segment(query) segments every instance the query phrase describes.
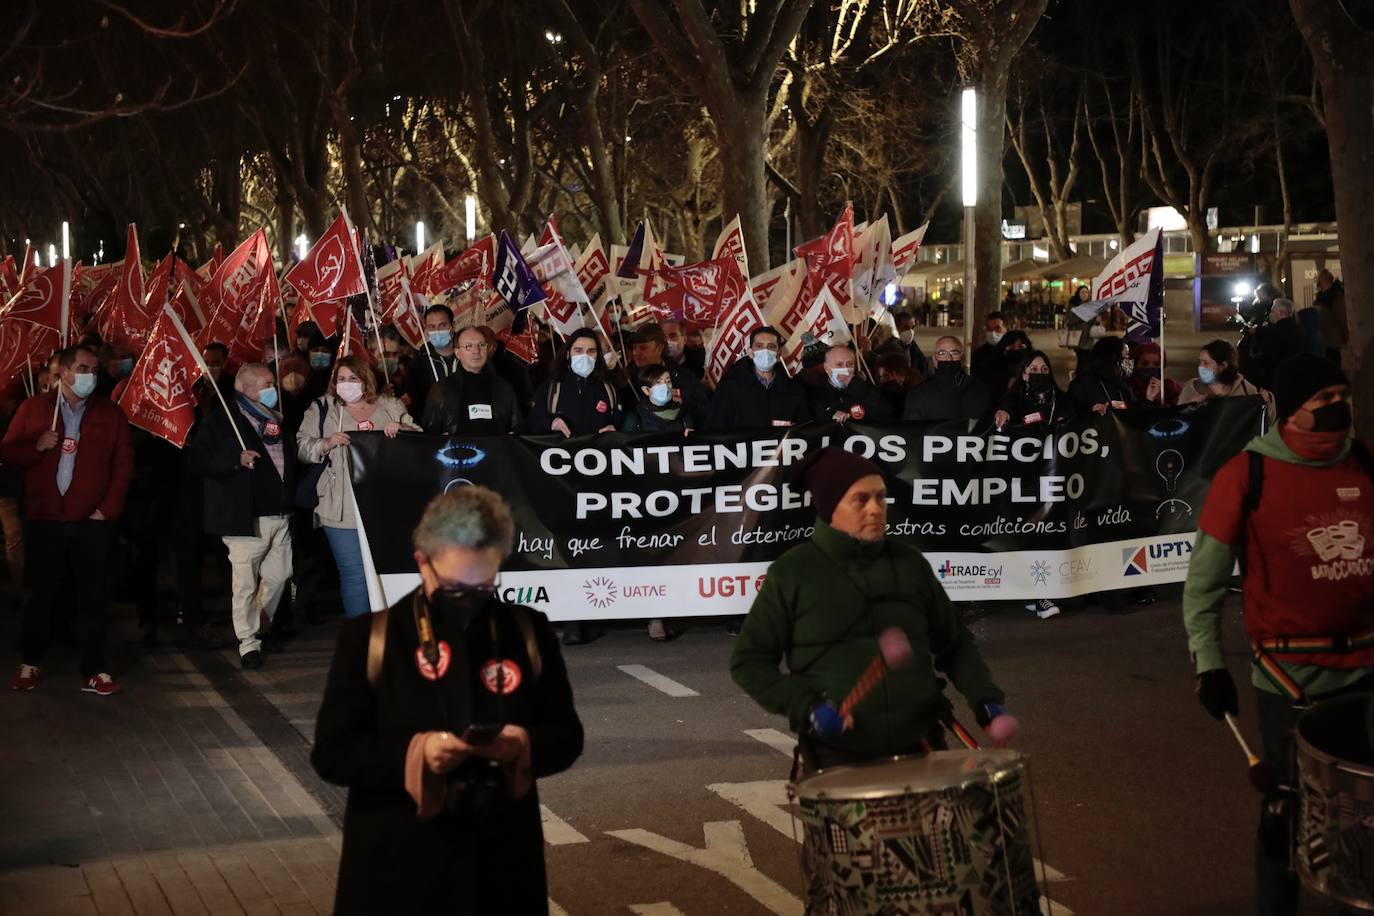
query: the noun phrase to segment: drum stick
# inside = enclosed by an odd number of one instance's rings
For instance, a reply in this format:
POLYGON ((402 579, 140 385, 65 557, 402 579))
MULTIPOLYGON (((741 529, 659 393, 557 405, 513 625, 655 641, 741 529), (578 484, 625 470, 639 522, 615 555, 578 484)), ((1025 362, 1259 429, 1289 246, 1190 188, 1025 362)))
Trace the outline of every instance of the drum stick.
POLYGON ((878 640, 880 651, 871 661, 859 679, 839 706, 839 711, 841 718, 849 717, 853 710, 886 676, 889 670, 905 667, 912 661, 912 651, 906 635, 897 627, 889 627, 881 633, 878 640))
POLYGON ((1276 772, 1271 764, 1254 754, 1241 732, 1233 715, 1228 711, 1224 717, 1226 722, 1240 747, 1245 754, 1249 765, 1248 774, 1249 780, 1254 788, 1263 794, 1270 794, 1281 791, 1284 787, 1280 783, 1276 772))

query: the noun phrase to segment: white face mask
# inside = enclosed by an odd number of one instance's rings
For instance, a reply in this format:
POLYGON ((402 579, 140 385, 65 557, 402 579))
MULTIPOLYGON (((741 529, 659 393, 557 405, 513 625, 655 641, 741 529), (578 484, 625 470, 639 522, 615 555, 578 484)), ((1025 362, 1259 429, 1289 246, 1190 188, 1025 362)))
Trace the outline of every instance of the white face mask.
POLYGON ((617 366, 619 357, 618 353, 613 350, 606 352, 604 359, 607 369, 613 369, 617 366))
POLYGON ((84 399, 92 394, 96 388, 97 379, 95 373, 76 373, 71 387, 73 392, 78 399, 84 399))
POLYGON ((904 344, 909 345, 914 341, 915 335, 914 329, 906 329, 899 332, 900 341, 904 344))
POLYGON ((343 401, 348 404, 352 404, 362 399, 363 395, 363 384, 359 381, 341 381, 336 384, 336 392, 343 401))
POLYGON ((829 378, 831 383, 835 388, 840 389, 847 387, 853 375, 853 370, 846 367, 838 367, 829 370, 829 378))
POLYGON ((988 332, 987 337, 988 342, 994 345, 1000 342, 1004 335, 1004 332, 988 332))
POLYGON ((570 360, 570 367, 574 374, 582 378, 586 378, 590 376, 595 368, 596 360, 592 355, 586 354, 574 354, 570 360))
POLYGON ((778 356, 775 351, 763 349, 754 351, 752 355, 752 359, 755 366, 760 372, 768 372, 772 370, 777 362, 778 356))
POLYGON ((655 385, 650 388, 649 397, 654 406, 663 407, 670 403, 672 396, 672 390, 670 385, 665 383, 661 383, 655 385))

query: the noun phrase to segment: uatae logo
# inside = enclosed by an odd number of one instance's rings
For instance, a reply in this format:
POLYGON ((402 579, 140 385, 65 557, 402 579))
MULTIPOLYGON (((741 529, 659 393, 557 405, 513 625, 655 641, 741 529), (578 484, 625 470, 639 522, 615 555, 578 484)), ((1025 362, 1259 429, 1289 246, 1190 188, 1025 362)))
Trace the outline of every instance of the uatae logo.
POLYGON ((1186 568, 1192 551, 1192 542, 1186 539, 1177 540, 1125 548, 1123 550, 1123 575, 1128 577, 1156 573, 1164 573, 1186 568))

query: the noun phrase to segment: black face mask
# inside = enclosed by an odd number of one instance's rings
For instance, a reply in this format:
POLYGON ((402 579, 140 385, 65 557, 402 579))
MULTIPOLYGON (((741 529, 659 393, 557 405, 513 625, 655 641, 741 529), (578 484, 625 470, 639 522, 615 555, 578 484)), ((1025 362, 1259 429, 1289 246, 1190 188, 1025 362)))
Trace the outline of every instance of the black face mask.
POLYGON ((1030 392, 1037 395, 1048 393, 1054 386, 1054 381, 1052 375, 1045 373, 1031 373, 1027 379, 1027 387, 1030 392))
POLYGON ((463 587, 440 587, 433 590, 428 597, 429 603, 439 616, 457 621, 464 630, 488 606, 495 594, 495 587, 465 586, 463 587))
POLYGON ((1350 403, 1346 401, 1337 401, 1311 411, 1314 420, 1313 431, 1330 432, 1348 430, 1352 424, 1352 414, 1350 403))
POLYGON ((1008 349, 1004 351, 1004 360, 1010 366, 1016 366, 1024 356, 1024 350, 1020 349, 1008 349))
POLYGON ((954 361, 937 361, 935 365, 936 372, 941 375, 952 376, 956 375, 962 372, 962 363, 954 361))

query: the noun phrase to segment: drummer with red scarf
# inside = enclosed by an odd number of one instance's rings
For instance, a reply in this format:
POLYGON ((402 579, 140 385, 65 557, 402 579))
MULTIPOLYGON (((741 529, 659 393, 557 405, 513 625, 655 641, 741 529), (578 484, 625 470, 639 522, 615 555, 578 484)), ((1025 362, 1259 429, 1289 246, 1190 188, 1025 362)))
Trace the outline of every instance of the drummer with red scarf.
MULTIPOLYGON (((1339 367, 1320 357, 1304 353, 1280 364, 1273 387, 1279 423, 1218 470, 1203 508, 1184 593, 1183 612, 1197 674, 1196 689, 1200 702, 1215 719, 1239 712, 1237 691, 1222 654, 1221 609, 1237 560, 1243 569, 1244 619, 1255 663, 1252 676, 1264 756, 1286 784, 1295 784, 1293 731, 1301 711, 1313 702, 1343 694, 1374 690, 1374 465, 1368 445, 1353 439, 1349 384, 1339 367)), ((1289 868, 1289 800, 1272 796, 1262 806, 1256 869, 1259 914, 1296 914, 1299 882, 1289 868)))

